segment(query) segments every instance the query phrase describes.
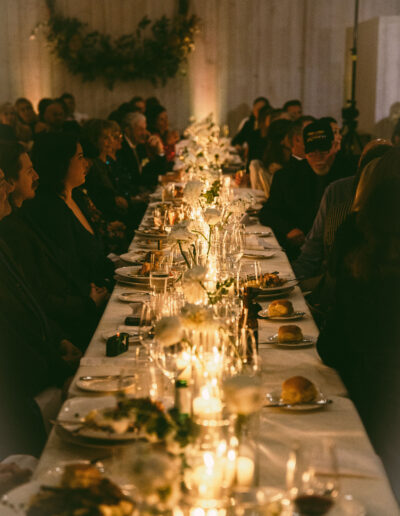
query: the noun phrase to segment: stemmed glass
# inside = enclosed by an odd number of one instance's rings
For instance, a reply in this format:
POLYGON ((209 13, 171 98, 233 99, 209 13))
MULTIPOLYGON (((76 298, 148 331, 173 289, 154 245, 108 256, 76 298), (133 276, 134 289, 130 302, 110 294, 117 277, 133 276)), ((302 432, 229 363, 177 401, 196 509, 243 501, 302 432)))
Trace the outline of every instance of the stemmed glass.
POLYGON ((232 265, 237 265, 243 256, 244 250, 244 239, 245 239, 243 226, 239 225, 228 226, 228 227, 225 233, 223 243, 224 241, 224 250, 227 258, 231 261, 232 265))
POLYGON ((164 293, 166 292, 168 280, 170 276, 170 267, 166 260, 164 260, 155 266, 150 271, 150 286, 154 294, 155 293, 164 293))
POLYGON ((192 357, 191 353, 191 349, 188 343, 184 341, 178 342, 169 346, 165 346, 155 340, 154 346, 152 346, 151 353, 156 364, 167 378, 174 382, 183 374, 186 369, 190 370, 192 357))
POLYGON ((289 458, 287 465, 287 474, 286 478, 288 491, 294 507, 294 516, 321 516, 327 514, 334 505, 339 490, 338 481, 338 470, 334 443, 328 439, 322 439, 322 440, 295 446, 291 452, 289 458))

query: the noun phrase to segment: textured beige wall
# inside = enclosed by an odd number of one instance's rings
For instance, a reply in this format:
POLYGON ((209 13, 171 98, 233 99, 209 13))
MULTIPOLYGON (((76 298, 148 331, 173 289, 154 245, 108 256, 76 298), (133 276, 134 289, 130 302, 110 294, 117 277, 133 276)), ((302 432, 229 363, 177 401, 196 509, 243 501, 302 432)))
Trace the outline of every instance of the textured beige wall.
MULTIPOLYGON (((168 108, 173 125, 182 129, 192 113, 199 115, 213 111, 222 123, 229 122, 232 128, 246 114, 254 97, 265 94, 276 107, 291 97, 303 99, 306 112, 319 116, 328 114, 338 117, 343 103, 345 72, 346 28, 353 24, 353 2, 349 0, 192 0, 191 7, 203 20, 202 32, 197 39, 195 52, 190 58, 186 76, 173 79, 163 88, 156 89, 147 83, 139 82, 119 84, 110 93, 101 82, 83 84, 78 77, 71 76, 50 54, 43 41, 28 39, 32 28, 46 13, 44 0, 0 0, 0 101, 11 100, 23 95, 31 98, 36 103, 42 96, 55 96, 70 90, 77 98, 79 109, 95 116, 104 116, 119 104, 136 94, 147 96, 156 94, 168 108)), ((171 15, 176 7, 175 0, 57 0, 57 6, 65 15, 78 16, 94 28, 118 34, 130 31, 145 13, 153 18, 166 14, 171 15)), ((400 0, 360 0, 360 21, 383 15, 400 15, 400 0)))

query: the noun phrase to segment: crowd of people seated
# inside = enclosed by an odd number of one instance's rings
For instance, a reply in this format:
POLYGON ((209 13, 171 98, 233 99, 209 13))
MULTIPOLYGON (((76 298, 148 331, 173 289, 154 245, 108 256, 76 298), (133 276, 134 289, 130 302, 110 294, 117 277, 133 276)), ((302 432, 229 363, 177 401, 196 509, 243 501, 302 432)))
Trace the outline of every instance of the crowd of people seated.
MULTIPOLYGON (((173 169, 178 132, 170 130, 167 111, 154 96, 145 100, 137 95, 114 110, 105 121, 77 112, 73 95, 66 93, 56 99, 45 98, 39 102, 37 114, 28 98, 0 104, 0 273, 2 309, 0 313, 3 343, 1 347, 0 396, 1 426, 0 459, 12 453, 39 454, 46 437, 41 414, 35 398, 43 389, 54 386, 66 389, 92 336, 113 287, 114 266, 111 258, 126 251, 160 177, 173 169)), ((342 149, 342 134, 335 118, 304 115, 300 100, 290 100, 280 108, 273 108, 266 97, 257 97, 249 117, 242 121, 232 142, 243 159, 247 173, 236 176, 236 182, 263 191, 266 200, 259 214, 260 223, 271 227, 290 260, 296 275, 311 291, 308 300, 321 331, 317 349, 323 361, 338 370, 392 479, 400 472, 397 456, 390 454, 399 439, 397 419, 400 413, 392 410, 399 387, 396 371, 399 334, 398 311, 400 307, 400 234, 399 230, 400 168, 399 129, 394 130, 393 141, 373 140, 365 147, 358 161, 342 149), (393 397, 384 395, 389 389, 393 397)))

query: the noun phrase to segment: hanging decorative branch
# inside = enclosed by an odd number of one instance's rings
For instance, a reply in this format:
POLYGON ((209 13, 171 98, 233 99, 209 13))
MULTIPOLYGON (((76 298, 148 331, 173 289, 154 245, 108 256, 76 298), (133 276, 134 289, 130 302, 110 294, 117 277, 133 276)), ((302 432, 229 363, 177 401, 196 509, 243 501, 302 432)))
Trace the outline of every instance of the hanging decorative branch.
POLYGON ((186 61, 188 54, 194 50, 194 35, 198 30, 199 18, 195 15, 188 16, 188 0, 178 0, 178 14, 171 19, 164 16, 153 22, 146 16, 141 20, 133 33, 123 35, 115 39, 108 35, 95 31, 89 32, 88 25, 76 18, 66 17, 56 12, 55 0, 46 0, 49 14, 48 22, 36 25, 33 35, 40 31, 44 33, 53 53, 64 62, 71 73, 82 76, 83 81, 93 81, 101 77, 111 90, 116 81, 149 80, 155 85, 165 85, 169 78, 175 77, 186 61))

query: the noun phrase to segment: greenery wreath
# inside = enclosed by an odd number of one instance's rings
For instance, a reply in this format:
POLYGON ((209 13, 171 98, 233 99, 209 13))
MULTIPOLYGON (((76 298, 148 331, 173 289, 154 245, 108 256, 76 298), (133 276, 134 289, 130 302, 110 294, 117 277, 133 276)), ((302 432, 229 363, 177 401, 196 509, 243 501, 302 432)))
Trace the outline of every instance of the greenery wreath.
POLYGON ((178 13, 172 20, 164 16, 153 22, 146 16, 140 21, 135 32, 114 39, 109 35, 95 31, 89 32, 88 25, 76 18, 66 17, 56 12, 55 0, 45 0, 50 14, 46 23, 41 23, 34 30, 35 34, 40 28, 44 33, 53 53, 64 62, 70 72, 76 75, 81 75, 84 81, 93 81, 98 78, 104 79, 108 88, 112 89, 116 81, 149 80, 155 85, 160 84, 165 85, 169 78, 175 77, 190 52, 194 50, 194 35, 198 30, 199 18, 195 15, 188 16, 189 0, 178 0, 178 13), (150 29, 152 37, 145 34, 145 29, 148 34, 150 29))

